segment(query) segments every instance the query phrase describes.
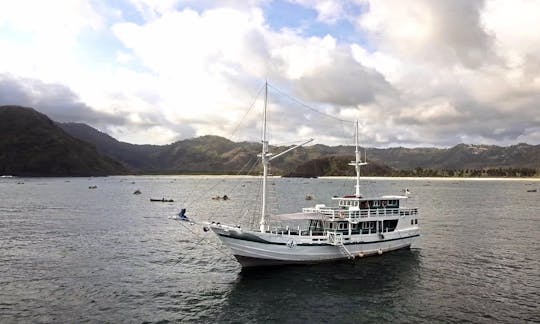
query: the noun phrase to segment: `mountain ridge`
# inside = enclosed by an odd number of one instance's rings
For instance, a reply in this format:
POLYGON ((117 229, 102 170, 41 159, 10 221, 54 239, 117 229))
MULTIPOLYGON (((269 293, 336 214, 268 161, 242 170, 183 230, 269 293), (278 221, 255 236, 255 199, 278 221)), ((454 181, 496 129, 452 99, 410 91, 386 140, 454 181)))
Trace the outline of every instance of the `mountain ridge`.
MULTIPOLYGON (((400 170, 430 169, 445 170, 509 168, 528 168, 536 170, 540 168, 540 145, 533 145, 522 143, 505 147, 494 145, 487 145, 465 144, 461 143, 450 148, 432 148, 428 147, 412 148, 398 147, 381 149, 377 148, 367 148, 367 154, 370 162, 380 166, 379 171, 385 170, 382 174, 391 174, 385 167, 400 170)), ((155 152, 146 156, 139 156, 139 159, 148 159, 153 166, 149 171, 157 171, 191 173, 201 172, 208 173, 233 173, 239 171, 260 153, 260 143, 252 142, 235 142, 219 136, 211 135, 207 135, 178 141, 170 144, 159 146, 152 146, 155 152)), ((330 146, 322 144, 316 144, 311 146, 301 147, 274 161, 272 165, 274 174, 294 174, 296 168, 313 160, 343 156, 350 156, 354 150, 354 146, 330 146)), ((280 152, 291 146, 281 147, 271 146, 272 152, 280 152)), ((121 142, 114 140, 127 147, 148 147, 121 142)), ((104 146, 98 142, 93 142, 98 150, 104 146)), ((91 139, 87 137, 80 139, 90 141, 91 139)), ((256 167, 256 171, 261 169, 256 167)))
MULTIPOLYGON (((51 169, 38 172, 21 172, 27 175, 60 175, 91 174, 96 175, 133 173, 140 174, 260 174, 261 167, 257 160, 261 144, 256 142, 234 142, 221 136, 209 135, 177 141, 166 145, 140 145, 122 142, 88 125, 80 123, 58 123, 30 108, 15 106, 3 106, 0 111, 11 110, 10 114, 2 115, 0 134, 0 147, 3 153, 0 157, 0 174, 13 174, 21 160, 10 160, 12 156, 24 156, 23 161, 49 156, 43 163, 50 163, 51 169), (41 143, 43 132, 50 135, 56 151, 69 152, 70 163, 65 171, 54 169, 55 161, 50 156, 62 156, 57 152, 48 152, 30 147, 16 140, 33 136, 34 143, 41 143), (32 127, 30 120, 41 120, 32 127), (85 159, 93 161, 94 169, 85 159), (31 124, 25 125, 25 118, 31 124), (70 149, 60 147, 66 144, 70 149)), ((506 147, 487 145, 459 144, 450 148, 366 148, 371 167, 363 168, 363 175, 472 175, 484 175, 489 170, 499 170, 489 174, 532 174, 538 173, 540 166, 540 146, 522 143, 506 147), (506 173, 501 169, 516 169, 506 173)), ((273 161, 271 172, 276 175, 318 176, 323 175, 349 175, 346 162, 352 158, 354 146, 316 144, 311 146, 301 147, 273 161)), ((276 154, 291 146, 271 146, 270 150, 276 154)))

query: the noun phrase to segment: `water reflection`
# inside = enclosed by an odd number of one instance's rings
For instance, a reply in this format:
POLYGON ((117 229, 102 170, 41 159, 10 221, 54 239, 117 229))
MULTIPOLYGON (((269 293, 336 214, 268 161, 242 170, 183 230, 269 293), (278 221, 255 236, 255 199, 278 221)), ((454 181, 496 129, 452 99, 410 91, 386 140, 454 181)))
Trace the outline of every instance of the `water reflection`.
POLYGON ((352 262, 344 262, 305 266, 293 266, 270 268, 259 268, 243 270, 239 275, 219 317, 223 321, 258 321, 263 320, 292 322, 301 321, 313 321, 358 320, 358 316, 375 319, 379 318, 377 312, 378 306, 385 307, 385 314, 392 307, 394 298, 400 299, 398 305, 404 305, 404 299, 413 298, 409 292, 417 285, 421 260, 420 250, 411 249, 392 252, 379 257, 372 257, 352 262))

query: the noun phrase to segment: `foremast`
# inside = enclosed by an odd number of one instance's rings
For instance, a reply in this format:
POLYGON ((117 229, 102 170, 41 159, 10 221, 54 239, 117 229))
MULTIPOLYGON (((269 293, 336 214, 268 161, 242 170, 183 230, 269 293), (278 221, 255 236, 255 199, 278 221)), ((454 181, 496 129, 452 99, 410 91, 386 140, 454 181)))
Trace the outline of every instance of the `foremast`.
POLYGON ((260 226, 260 232, 264 233, 266 229, 266 216, 267 184, 268 170, 270 162, 271 161, 297 148, 309 143, 313 141, 313 139, 310 139, 300 144, 294 146, 276 155, 269 153, 269 147, 267 137, 267 112, 268 90, 268 83, 266 80, 265 85, 264 110, 263 115, 263 122, 262 145, 262 152, 257 156, 260 156, 262 161, 263 168, 262 201, 261 213, 260 226))
POLYGON ((366 156, 364 161, 361 160, 361 153, 359 149, 359 143, 358 137, 359 139, 358 121, 356 121, 355 126, 355 161, 351 161, 348 165, 355 166, 356 174, 355 196, 357 197, 361 197, 360 190, 360 167, 364 165, 367 165, 367 156, 366 156))
POLYGON ((267 110, 268 88, 268 84, 266 80, 265 85, 264 110, 263 115, 263 122, 262 145, 262 153, 260 154, 262 162, 263 168, 263 182, 262 203, 262 207, 260 223, 260 231, 265 233, 266 219, 266 202, 267 182, 268 170, 270 153, 268 152, 267 129, 267 110))

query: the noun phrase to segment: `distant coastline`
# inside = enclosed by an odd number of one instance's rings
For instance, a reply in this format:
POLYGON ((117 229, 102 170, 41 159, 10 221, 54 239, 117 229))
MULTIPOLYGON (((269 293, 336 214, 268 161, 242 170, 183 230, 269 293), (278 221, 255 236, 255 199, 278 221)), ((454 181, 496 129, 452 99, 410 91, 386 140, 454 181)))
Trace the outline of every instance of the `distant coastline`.
MULTIPOLYGON (((0 180, 19 179, 53 178, 111 178, 134 177, 178 177, 187 178, 191 177, 230 178, 259 178, 259 175, 247 174, 228 174, 206 173, 170 173, 166 174, 154 173, 149 174, 120 174, 88 176, 16 176, 4 177, 0 176, 0 180)), ((480 181, 507 180, 532 181, 540 181, 540 176, 526 177, 471 177, 443 176, 437 177, 401 176, 362 176, 361 180, 443 180, 447 181, 456 180, 456 181, 463 180, 476 180, 480 181)), ((310 179, 354 179, 354 176, 336 176, 328 175, 324 176, 307 178, 303 177, 284 177, 280 175, 272 175, 268 177, 271 178, 310 179)))

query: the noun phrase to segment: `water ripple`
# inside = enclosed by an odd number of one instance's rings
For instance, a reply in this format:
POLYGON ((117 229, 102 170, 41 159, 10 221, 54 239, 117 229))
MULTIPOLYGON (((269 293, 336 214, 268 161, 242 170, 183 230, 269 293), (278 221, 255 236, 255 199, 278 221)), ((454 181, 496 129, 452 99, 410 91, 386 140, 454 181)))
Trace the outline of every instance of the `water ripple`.
MULTIPOLYGON (((421 220, 423 234, 415 248, 357 261, 304 267, 296 266, 268 269, 242 270, 215 237, 195 226, 186 228, 168 219, 181 207, 187 207, 189 215, 199 220, 213 218, 217 221, 239 223, 252 220, 249 213, 237 213, 250 205, 258 216, 256 196, 258 181, 248 181, 243 187, 236 178, 172 177, 111 177, 86 179, 27 179, 24 186, 0 185, 0 274, 0 322, 362 322, 479 322, 540 322, 540 294, 540 201, 524 194, 522 183, 509 181, 487 182, 461 181, 457 183, 429 180, 379 180, 368 184, 376 192, 397 192, 406 186, 415 193, 415 202, 423 212, 421 220), (151 204, 147 199, 152 196, 173 198, 178 204, 151 204), (209 198, 228 193, 232 199, 226 203, 213 201, 209 198), (134 197, 132 181, 144 194, 134 197), (89 181, 98 186, 96 190, 87 190, 89 181)), ((281 202, 280 212, 294 212, 304 201, 304 195, 308 192, 318 199, 340 193, 351 183, 341 179, 272 179, 281 202)))

